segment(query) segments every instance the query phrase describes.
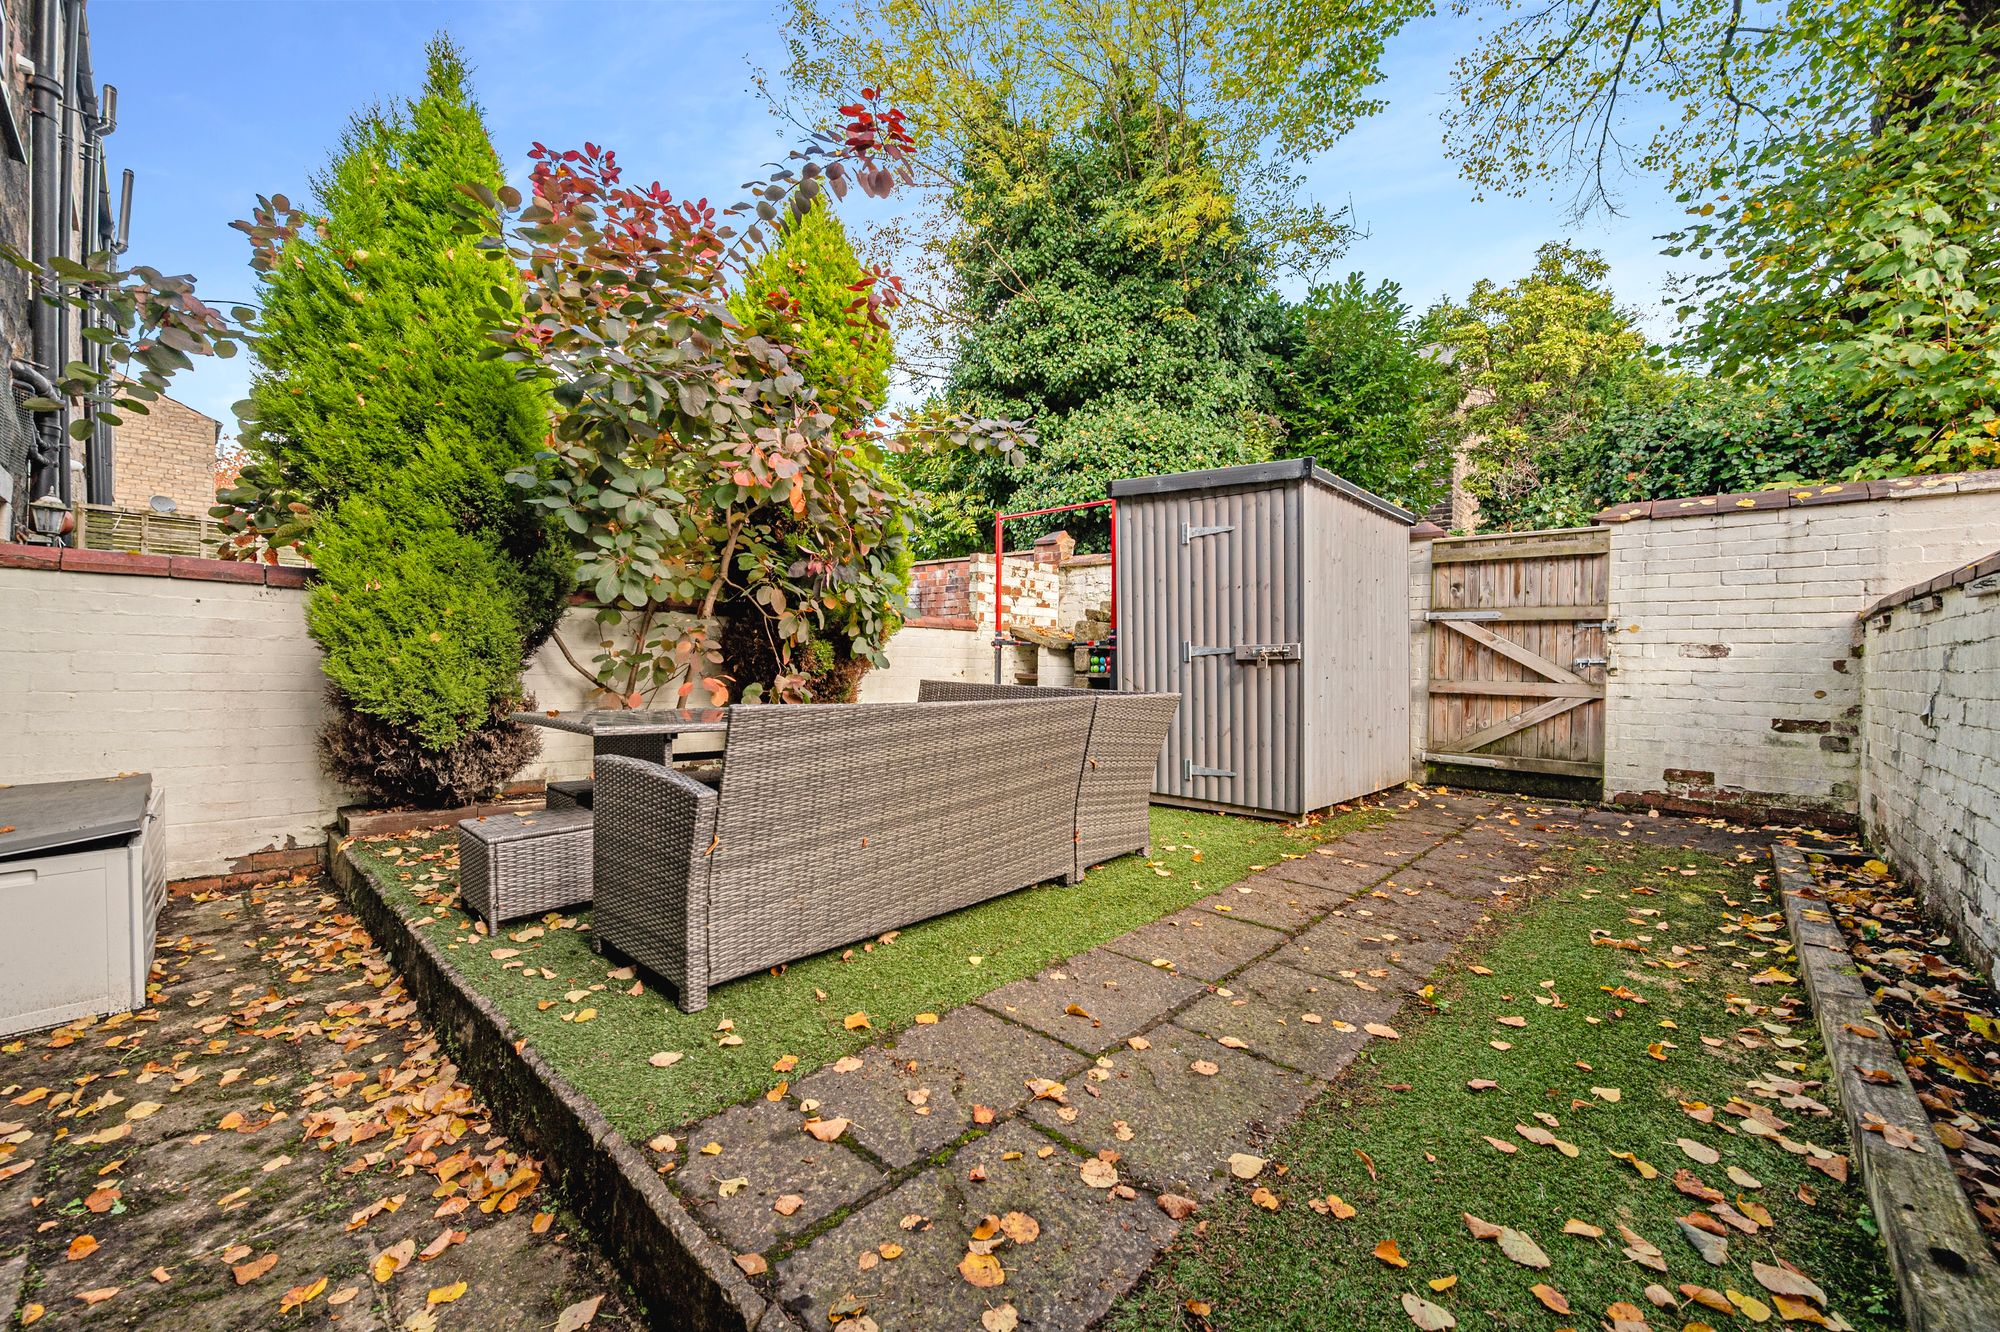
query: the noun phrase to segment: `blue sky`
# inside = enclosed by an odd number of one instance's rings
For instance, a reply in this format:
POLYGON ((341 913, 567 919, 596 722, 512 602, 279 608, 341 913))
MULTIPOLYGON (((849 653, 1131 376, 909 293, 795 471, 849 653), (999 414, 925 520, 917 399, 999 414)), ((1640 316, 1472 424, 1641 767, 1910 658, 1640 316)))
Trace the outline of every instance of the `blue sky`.
MULTIPOLYGON (((682 0, 678 3, 503 0, 475 3, 236 0, 93 0, 89 9, 98 76, 120 87, 120 126, 108 146, 112 168, 137 172, 131 260, 197 276, 201 293, 216 304, 255 296, 245 242, 227 223, 247 214, 257 193, 286 192, 301 200, 352 110, 417 88, 425 39, 442 27, 467 51, 494 141, 517 178, 532 140, 566 146, 591 140, 614 148, 633 177, 659 180, 680 195, 734 199, 734 188, 788 148, 790 136, 751 89, 751 64, 782 65, 777 16, 763 0, 682 0)), ((1440 18, 1413 24, 1390 43, 1385 64, 1387 109, 1310 166, 1307 177, 1318 199, 1352 206, 1367 234, 1332 268, 1397 281, 1418 309, 1442 295, 1462 296, 1481 276, 1507 280, 1526 272, 1540 243, 1563 237, 1606 253, 1620 300, 1641 312, 1655 338, 1672 332, 1660 293, 1667 266, 1655 237, 1674 226, 1679 214, 1658 182, 1633 181, 1623 217, 1571 224, 1559 198, 1475 200, 1439 145, 1450 63, 1473 39, 1469 20, 1440 18)), ((230 407, 247 389, 249 366, 239 361, 203 363, 175 383, 174 395, 234 427, 230 407)))

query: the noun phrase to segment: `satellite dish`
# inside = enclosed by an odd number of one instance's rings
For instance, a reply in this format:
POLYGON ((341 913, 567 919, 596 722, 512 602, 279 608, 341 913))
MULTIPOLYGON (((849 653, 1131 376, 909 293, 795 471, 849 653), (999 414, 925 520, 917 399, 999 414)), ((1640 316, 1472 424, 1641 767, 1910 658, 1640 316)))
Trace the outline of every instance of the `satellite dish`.
POLYGON ((171 497, 163 495, 153 495, 149 501, 149 507, 155 513, 164 515, 178 513, 178 502, 171 497))

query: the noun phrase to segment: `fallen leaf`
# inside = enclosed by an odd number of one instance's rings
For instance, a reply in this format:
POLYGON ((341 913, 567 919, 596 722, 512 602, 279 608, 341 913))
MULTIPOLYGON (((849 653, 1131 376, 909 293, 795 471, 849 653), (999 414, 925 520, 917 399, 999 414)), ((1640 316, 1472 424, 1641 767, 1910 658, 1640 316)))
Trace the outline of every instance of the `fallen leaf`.
POLYGON ((821 1143, 830 1143, 838 1139, 849 1128, 849 1121, 843 1118, 822 1119, 813 1117, 804 1122, 804 1131, 821 1143))
POLYGON ((1550 1266, 1550 1260, 1541 1248, 1527 1235, 1511 1228, 1503 1228, 1497 1238, 1498 1245, 1504 1255, 1517 1264, 1537 1269, 1545 1269, 1550 1266))
POLYGON ((1337 1219, 1342 1220, 1350 1219, 1357 1215, 1357 1210, 1351 1205, 1344 1202, 1338 1195, 1328 1194, 1325 1200, 1329 1213, 1337 1219))
POLYGON ((1031 1215, 1016 1210, 1004 1215, 1000 1221, 1000 1231, 1017 1245, 1031 1244, 1040 1236, 1040 1223, 1031 1215))
POLYGON ((451 1284, 431 1289, 427 1296, 427 1306, 431 1307, 454 1302, 463 1296, 469 1288, 467 1281, 461 1280, 451 1284))
POLYGON ((252 1261, 232 1267, 232 1271, 237 1285, 245 1285, 267 1274, 278 1261, 278 1254, 274 1250, 252 1261))
POLYGON ((1177 1221, 1182 1220, 1196 1211, 1198 1206, 1196 1200, 1182 1195, 1168 1193, 1159 1195, 1156 1201, 1163 1211, 1172 1219, 1177 1221))
POLYGON ((869 1017, 864 1011, 857 1011, 846 1016, 843 1020, 843 1025, 846 1030, 852 1031, 872 1028, 869 1017))
POLYGON ((99 1249, 99 1242, 93 1235, 86 1233, 75 1236, 66 1248, 66 1261, 74 1262, 87 1257, 99 1249))
POLYGON ((1281 1205, 1280 1199, 1267 1188, 1261 1185, 1251 1191, 1251 1200, 1254 1204, 1268 1211, 1278 1211, 1281 1205))
POLYGON ((1427 1283, 1434 1292, 1443 1292, 1452 1288, 1458 1283, 1458 1276, 1453 1274, 1431 1280, 1427 1283))
POLYGON ((1687 1217, 1677 1217, 1676 1220, 1684 1236, 1702 1259, 1711 1265, 1722 1266, 1728 1262, 1728 1240, 1722 1236, 1712 1233, 1687 1217))
POLYGON ((1601 1228, 1576 1218, 1571 1218, 1565 1222, 1562 1233, 1590 1238, 1601 1238, 1604 1232, 1601 1228))
POLYGON ((981 1315, 981 1326, 984 1332, 1017 1332, 1018 1324, 1018 1313, 1012 1303, 1003 1303, 1002 1305, 984 1310, 981 1315))
POLYGON ((1752 1261, 1752 1274, 1765 1289, 1773 1294, 1808 1299, 1822 1306, 1827 1305, 1827 1296, 1821 1287, 1801 1273, 1758 1261, 1752 1261))
POLYGON ((998 1258, 989 1253, 979 1253, 968 1251, 958 1264, 958 1270, 964 1280, 970 1285, 981 1288, 993 1288, 1004 1284, 1005 1274, 998 1258))
POLYGON ((558 1316, 553 1332, 581 1332, 592 1323, 605 1296, 600 1294, 567 1306, 558 1316))
POLYGON ((1571 1305, 1565 1296, 1559 1291, 1544 1283, 1537 1283, 1529 1289, 1542 1304, 1552 1312, 1561 1315, 1568 1315, 1571 1311, 1571 1305))
POLYGON ((735 1254, 733 1261, 748 1276, 762 1275, 768 1271, 768 1261, 759 1253, 735 1254))
POLYGON ((1196 1060, 1190 1063, 1190 1070, 1201 1076, 1214 1076, 1220 1071, 1218 1066, 1212 1062, 1205 1060, 1196 1060))
POLYGON ((1384 1024, 1371 1022, 1363 1025, 1363 1029, 1369 1034, 1382 1039, 1393 1040, 1400 1040, 1400 1035, 1394 1028, 1384 1024))
POLYGON ((1728 1288, 1725 1292, 1726 1297, 1742 1317, 1754 1323, 1762 1323, 1768 1321, 1772 1315, 1771 1309, 1759 1299, 1728 1288))
POLYGON ((656 1053, 650 1056, 648 1062, 656 1068, 665 1068, 670 1067, 684 1059, 684 1051, 665 1051, 656 1053))
POLYGON ((1457 1321, 1454 1315, 1441 1306, 1410 1293, 1405 1293, 1400 1296, 1403 1308, 1413 1324, 1424 1332, 1444 1332, 1457 1326, 1457 1321))
POLYGON ((1407 1268, 1409 1262, 1401 1255, 1398 1242, 1390 1237, 1379 1242, 1373 1251, 1373 1256, 1385 1264, 1398 1268, 1407 1268))
POLYGON ((373 1261, 370 1270, 374 1280, 379 1284, 386 1282, 411 1261, 416 1251, 416 1242, 413 1237, 380 1252, 373 1261))
POLYGON ((1706 1145, 1690 1138, 1681 1137, 1676 1140, 1676 1144, 1685 1155, 1699 1163, 1709 1165, 1717 1164, 1720 1160, 1720 1154, 1706 1145))
POLYGON ((1228 1158, 1229 1169, 1235 1178, 1246 1181, 1254 1179, 1261 1173, 1267 1163, 1267 1159, 1244 1153, 1232 1153, 1228 1158))
POLYGON ((789 1217, 799 1211, 804 1202, 803 1196, 795 1194, 786 1194, 776 1199, 773 1204, 773 1210, 780 1215, 789 1217))
POLYGON ((1092 1158, 1082 1163, 1079 1172, 1082 1180, 1089 1188, 1108 1189, 1117 1183, 1118 1176, 1115 1166, 1099 1158, 1092 1158))
POLYGON ((312 1283, 291 1288, 282 1296, 279 1308, 280 1313, 287 1313, 300 1308, 319 1296, 328 1284, 328 1279, 324 1275, 312 1283))

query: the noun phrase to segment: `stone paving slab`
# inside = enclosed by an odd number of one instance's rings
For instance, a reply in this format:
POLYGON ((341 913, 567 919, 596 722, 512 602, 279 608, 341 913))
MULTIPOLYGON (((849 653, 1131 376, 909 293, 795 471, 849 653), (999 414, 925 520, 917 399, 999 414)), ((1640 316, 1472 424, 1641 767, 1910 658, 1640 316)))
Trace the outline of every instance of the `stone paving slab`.
POLYGON ((1312 923, 1330 909, 1319 894, 1302 891, 1276 876, 1255 875, 1245 884, 1234 885, 1191 904, 1190 911, 1209 911, 1292 933, 1312 923))
POLYGON ((1271 960, 1257 963, 1231 980, 1228 995, 1217 993, 1200 999, 1176 1019, 1178 1025, 1214 1038, 1234 1038, 1244 1042, 1253 1053, 1329 1081, 1341 1072, 1370 1037, 1360 1029, 1365 1023, 1384 1021, 1402 1003, 1402 994, 1381 990, 1373 994, 1271 960), (1328 1019, 1342 1021, 1355 1030, 1342 1031, 1328 1019))
POLYGON ((977 1001, 980 1006, 1090 1053, 1102 1051, 1151 1026, 1204 988, 1200 982, 1099 947, 1042 972, 1038 976, 1006 985, 977 1001), (1072 1004, 1089 1016, 1081 1016, 1066 1011, 1072 1004))
POLYGON ((935 1024, 911 1028, 889 1049, 874 1048, 860 1054, 858 1069, 831 1065, 794 1085, 791 1094, 800 1101, 818 1101, 821 1116, 849 1119, 853 1140, 891 1167, 905 1167, 953 1142, 973 1126, 975 1105, 1005 1116, 1028 1099, 1030 1078, 1065 1080, 1086 1066, 1083 1056, 1043 1036, 972 1006, 951 1012, 935 1024))
POLYGON ((1148 1049, 1115 1051, 1082 1086, 1071 1084, 1067 1106, 1044 1100, 1031 1103, 1028 1115, 1043 1127, 1091 1152, 1117 1151, 1120 1166, 1152 1189, 1207 1199, 1228 1182, 1227 1158, 1234 1152, 1256 1153, 1308 1104, 1319 1082, 1170 1023, 1148 1033, 1148 1049), (1195 1070, 1196 1063, 1217 1070, 1207 1074, 1195 1070))
POLYGON ((1147 1194, 1127 1199, 1082 1183, 1078 1157, 1015 1120, 961 1149, 945 1166, 918 1174, 774 1266, 779 1298, 806 1328, 825 1329, 836 1311, 867 1315, 884 1332, 979 1329, 982 1312, 1010 1302, 1020 1315, 1020 1326, 1039 1332, 1081 1332, 1108 1311, 1113 1301, 1136 1282, 1178 1229, 1147 1194), (1014 1212, 1034 1218, 1040 1231, 1031 1244, 1002 1243, 995 1252, 1006 1273, 1004 1286, 984 1290, 966 1283, 956 1270, 974 1228, 985 1218, 1014 1212), (902 1246, 894 1260, 879 1260, 879 1245, 902 1246), (864 1254, 877 1257, 864 1271, 864 1254))
POLYGON ((802 1129, 806 1116, 792 1103, 762 1100, 729 1108, 690 1128, 680 1143, 681 1163, 669 1180, 696 1218, 736 1253, 759 1253, 873 1191, 887 1179, 884 1172, 839 1141, 823 1144, 802 1129), (787 1217, 774 1209, 779 1200, 789 1195, 801 1199, 800 1207, 787 1217), (703 1147, 718 1143, 721 1151, 705 1155, 703 1147))
POLYGON ((1179 973, 1205 980, 1218 980, 1284 943, 1287 936, 1281 931, 1212 911, 1189 908, 1136 929, 1106 944, 1106 948, 1142 962, 1153 963, 1163 958, 1179 973))
POLYGON ((1384 981, 1398 971, 1413 977, 1426 976, 1441 954, 1410 943, 1396 929, 1347 916, 1330 915, 1272 956, 1301 970, 1328 977, 1361 975, 1384 981))

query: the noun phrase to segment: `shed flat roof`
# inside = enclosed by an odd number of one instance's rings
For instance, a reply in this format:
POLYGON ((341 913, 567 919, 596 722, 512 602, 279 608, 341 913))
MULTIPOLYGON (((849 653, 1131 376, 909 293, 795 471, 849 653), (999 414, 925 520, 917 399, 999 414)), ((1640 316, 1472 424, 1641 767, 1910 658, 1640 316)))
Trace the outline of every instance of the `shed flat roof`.
POLYGON ((1115 499, 1172 493, 1308 481, 1324 486, 1359 504, 1407 526, 1414 526, 1418 516, 1316 465, 1312 459, 1302 458, 1162 475, 1113 480, 1108 493, 1115 499))

